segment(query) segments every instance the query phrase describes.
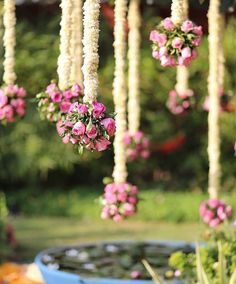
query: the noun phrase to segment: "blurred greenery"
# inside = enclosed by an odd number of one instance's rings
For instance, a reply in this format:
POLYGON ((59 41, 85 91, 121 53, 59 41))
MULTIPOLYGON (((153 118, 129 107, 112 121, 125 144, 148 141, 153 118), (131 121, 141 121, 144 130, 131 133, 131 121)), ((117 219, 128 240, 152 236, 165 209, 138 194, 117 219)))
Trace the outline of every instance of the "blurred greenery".
MULTIPOLYGON (((112 150, 102 154, 87 153, 82 156, 75 154, 71 145, 63 145, 55 130, 54 126, 44 121, 40 121, 33 99, 37 93, 44 89, 51 79, 57 78, 56 72, 59 38, 59 13, 51 14, 43 10, 33 17, 21 9, 18 14, 16 60, 17 82, 26 88, 29 94, 28 111, 26 118, 16 124, 6 127, 0 126, 0 168, 0 184, 2 189, 9 192, 13 188, 31 188, 36 185, 51 186, 65 189, 76 184, 101 184, 102 178, 106 176, 111 176, 113 165, 113 155, 112 150)), ((201 106, 207 93, 208 57, 207 39, 205 38, 199 52, 199 59, 190 66, 191 75, 190 84, 197 96, 197 109, 186 115, 176 116, 170 114, 165 105, 168 93, 175 85, 175 68, 162 68, 151 56, 151 50, 148 34, 158 20, 151 7, 145 9, 142 32, 141 93, 142 115, 142 130, 149 136, 154 146, 176 136, 179 133, 184 133, 186 137, 186 144, 179 150, 168 154, 153 152, 149 160, 145 163, 136 163, 129 165, 130 181, 139 184, 165 183, 167 189, 196 189, 205 190, 207 186, 207 174, 208 170, 207 155, 207 114, 201 110, 201 106)), ((101 99, 112 108, 112 85, 114 60, 112 47, 113 41, 112 31, 105 19, 101 17, 100 62, 99 74, 101 99)), ((222 175, 224 191, 232 190, 235 186, 236 178, 235 174, 236 166, 233 154, 233 142, 235 138, 235 132, 236 116, 232 113, 221 113, 222 154, 221 158, 223 174, 222 175)), ((236 67, 236 43, 234 39, 236 20, 230 20, 225 33, 226 69, 225 90, 233 90, 236 83, 236 76, 234 71, 236 67)), ((3 52, 1 44, 0 75, 2 75, 2 64, 3 52)))

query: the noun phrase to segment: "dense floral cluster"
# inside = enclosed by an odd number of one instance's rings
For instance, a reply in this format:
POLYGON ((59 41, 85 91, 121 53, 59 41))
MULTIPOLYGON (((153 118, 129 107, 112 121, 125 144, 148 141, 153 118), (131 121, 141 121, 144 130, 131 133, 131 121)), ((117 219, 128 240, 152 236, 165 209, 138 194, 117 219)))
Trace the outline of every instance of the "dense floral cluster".
POLYGON ((176 114, 174 115, 182 114, 190 110, 195 104, 195 100, 194 93, 191 89, 187 90, 184 93, 180 94, 175 90, 171 90, 169 93, 169 97, 167 102, 167 106, 171 113, 176 114))
POLYGON ((127 132, 125 133, 124 140, 124 144, 126 145, 126 149, 127 157, 129 161, 134 161, 139 158, 144 159, 148 159, 149 155, 150 157, 149 145, 150 147, 149 139, 146 137, 145 137, 143 132, 139 131, 136 132, 136 133, 132 135, 127 132))
POLYGON ((227 205, 222 201, 217 199, 210 199, 207 201, 205 201, 201 203, 199 210, 200 215, 204 223, 208 225, 213 228, 218 226, 225 221, 231 218, 233 213, 232 210, 231 206, 227 205))
POLYGON ((106 185, 104 194, 102 198, 102 203, 103 207, 101 215, 101 219, 111 219, 118 222, 130 216, 135 214, 137 210, 138 198, 138 189, 136 186, 125 183, 112 183, 107 185, 106 185))
POLYGON ((91 151, 95 150, 99 152, 107 149, 111 143, 110 139, 115 133, 116 128, 115 124, 115 120, 110 116, 106 114, 106 106, 99 102, 95 101, 91 105, 88 103, 82 103, 76 102, 71 105, 65 118, 64 121, 59 121, 57 124, 57 129, 65 144, 70 142, 75 145, 77 145, 80 153, 82 152, 84 148, 91 151))
POLYGON ((3 123, 9 123, 13 122, 18 118, 20 118, 24 116, 26 111, 26 103, 24 97, 26 96, 26 92, 25 89, 16 85, 8 85, 10 86, 5 86, 0 89, 0 121, 3 123))
POLYGON ((74 84, 70 89, 63 91, 61 91, 55 83, 51 83, 51 84, 47 86, 46 90, 44 92, 40 93, 36 96, 38 103, 38 107, 40 114, 43 119, 46 119, 52 122, 57 122, 65 117, 65 116, 68 112, 72 104, 80 99, 82 95, 82 91, 81 87, 77 84, 74 84))
POLYGON ((192 21, 188 20, 184 21, 181 25, 176 25, 172 22, 171 18, 165 18, 157 27, 155 30, 151 31, 150 35, 150 39, 153 43, 153 50, 152 55, 155 59, 160 60, 162 67, 173 66, 188 66, 192 60, 194 60, 197 56, 197 47, 201 44, 202 31, 202 27, 194 25, 192 21))
MULTIPOLYGON (((221 89, 219 93, 220 101, 220 111, 223 112, 230 112, 234 111, 234 108, 231 102, 231 98, 233 98, 228 94, 226 93, 222 90, 221 89)), ((209 96, 207 96, 203 104, 203 109, 208 112, 209 112, 210 106, 210 100, 209 96)))

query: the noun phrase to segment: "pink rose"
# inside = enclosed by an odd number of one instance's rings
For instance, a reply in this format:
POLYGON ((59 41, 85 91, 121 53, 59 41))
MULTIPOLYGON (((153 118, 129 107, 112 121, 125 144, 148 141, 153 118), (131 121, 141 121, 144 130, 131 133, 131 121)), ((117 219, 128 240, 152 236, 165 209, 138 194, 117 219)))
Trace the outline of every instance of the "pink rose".
POLYGON ((94 118, 96 119, 103 115, 106 110, 106 108, 104 104, 98 102, 94 102, 92 103, 93 107, 93 111, 92 113, 94 118))
POLYGON ((0 108, 1 108, 6 105, 8 101, 8 97, 4 94, 3 90, 0 90, 0 108))
POLYGON ((191 49, 188 47, 186 47, 182 49, 181 54, 184 59, 192 58, 191 57, 191 49))
POLYGON ((158 43, 159 47, 161 47, 165 45, 167 41, 167 38, 165 34, 161 34, 156 31, 152 31, 150 34, 150 40, 156 43, 158 43))
POLYGON ((10 95, 13 96, 11 95, 16 95, 18 91, 18 86, 16 85, 8 85, 10 86, 6 86, 4 89, 5 93, 10 95))
POLYGON ((130 145, 131 143, 131 139, 129 134, 128 131, 124 134, 124 136, 123 140, 125 145, 130 145))
POLYGON ((63 145, 64 144, 68 144, 70 141, 70 135, 69 134, 67 135, 62 138, 63 145))
POLYGON ((92 139, 96 138, 97 134, 97 130, 95 125, 91 125, 93 126, 89 129, 88 130, 88 125, 86 129, 86 134, 88 137, 88 138, 92 139))
POLYGON ((196 49, 193 49, 192 52, 192 57, 191 57, 193 60, 197 58, 198 57, 198 53, 196 49))
POLYGON ((136 210, 134 205, 129 203, 125 203, 123 206, 123 208, 125 212, 124 211, 125 216, 129 216, 134 214, 136 210))
POLYGON ((140 152, 142 153, 140 154, 143 159, 148 159, 150 155, 150 152, 148 150, 144 150, 140 152))
POLYGON ((169 18, 165 18, 162 22, 162 24, 165 29, 170 31, 174 29, 175 27, 174 23, 172 22, 171 18, 167 17, 169 18))
POLYGON ((14 112, 13 107, 10 105, 5 105, 2 110, 4 114, 4 115, 8 122, 11 122, 15 119, 13 118, 14 112))
POLYGON ((72 91, 70 90, 66 90, 68 91, 64 91, 63 94, 63 95, 66 100, 70 100, 73 96, 72 91))
POLYGON ((71 90, 73 94, 73 98, 74 97, 80 96, 78 95, 81 93, 82 89, 80 85, 76 83, 72 86, 71 90))
POLYGON ((100 152, 101 151, 102 151, 106 150, 111 143, 110 141, 103 137, 101 137, 101 138, 95 141, 95 146, 96 150, 100 152))
POLYGON ((66 101, 62 102, 60 105, 60 109, 62 113, 68 113, 69 110, 71 106, 71 103, 66 101))
POLYGON ((196 37, 192 42, 193 45, 195 46, 199 46, 201 43, 201 38, 200 37, 196 37))
POLYGON ((49 94, 56 92, 56 88, 57 88, 55 83, 51 83, 53 84, 48 85, 46 89, 46 93, 49 94))
POLYGON ((212 208, 214 209, 222 205, 222 202, 220 200, 216 199, 209 199, 208 201, 208 205, 212 208))
POLYGON ((160 60, 161 60, 161 66, 166 67, 171 66, 172 61, 171 63, 171 57, 169 56, 162 56, 160 60))
POLYGON ((118 214, 114 216, 113 219, 115 222, 119 222, 123 220, 123 217, 119 214, 118 214))
POLYGON ((26 103, 23 99, 19 98, 17 99, 12 99, 11 101, 11 105, 15 108, 25 108, 26 107, 26 103))
POLYGON ((78 113, 83 114, 87 113, 88 111, 88 107, 84 104, 80 104, 77 106, 78 112, 78 113))
POLYGON ((107 203, 111 203, 109 204, 116 203, 117 202, 117 198, 116 194, 114 194, 110 192, 105 192, 104 197, 107 203))
POLYGON ((72 133, 78 136, 81 135, 83 135, 85 132, 86 128, 84 124, 84 122, 83 124, 80 120, 79 122, 75 123, 74 127, 73 125, 72 133))
POLYGON ((136 134, 133 135, 133 138, 136 143, 140 143, 140 142, 144 135, 142 131, 138 131, 134 133, 136 134))
POLYGON ((132 196, 128 198, 128 202, 132 204, 136 205, 138 201, 136 197, 132 197, 132 196))
POLYGON ((184 22, 183 23, 181 27, 181 29, 182 31, 187 33, 192 30, 194 26, 192 21, 188 20, 187 20, 184 22))
POLYGON ((168 55, 168 51, 167 47, 163 46, 164 47, 161 47, 159 51, 159 55, 160 57, 168 55))
POLYGON ((17 95, 18 97, 22 97, 21 98, 26 96, 26 92, 25 89, 21 87, 22 88, 18 88, 17 95))
POLYGON ((203 221, 208 224, 214 217, 214 213, 212 211, 208 210, 207 209, 203 217, 203 221))
POLYGON ((195 26, 193 29, 193 33, 199 36, 201 36, 203 33, 202 26, 195 26))
POLYGON ((54 92, 50 94, 50 96, 52 100, 54 103, 58 103, 61 102, 62 98, 62 94, 58 92, 54 92))
POLYGON ((158 60, 159 58, 160 60, 160 55, 158 51, 152 51, 152 57, 158 60))
POLYGON ((127 199, 127 194, 125 193, 119 193, 117 196, 118 201, 125 202, 127 199))
POLYGON ((106 118, 102 120, 101 123, 107 132, 109 136, 114 136, 116 128, 115 120, 111 118, 106 118))
POLYGON ((78 143, 78 140, 76 138, 72 137, 70 137, 70 142, 74 145, 78 143))
POLYGON ((19 107, 16 109, 16 113, 20 116, 18 117, 23 117, 25 114, 25 108, 19 107))
POLYGON ((172 47, 177 49, 181 49, 181 48, 183 44, 183 40, 181 38, 175 37, 172 41, 172 47))
POLYGON ((62 121, 61 120, 56 123, 56 128, 59 135, 62 136, 63 135, 65 131, 65 127, 62 121))
POLYGON ((127 149, 126 153, 128 158, 129 158, 130 161, 132 161, 136 160, 138 156, 138 151, 137 153, 136 149, 127 149))
POLYGON ((212 228, 214 228, 218 226, 219 224, 220 226, 221 220, 217 218, 214 219, 209 222, 209 226, 212 228))
POLYGON ((150 37, 149 39, 154 42, 157 42, 157 40, 159 33, 157 31, 153 30, 152 32, 151 30, 150 37))
POLYGON ((86 145, 88 145, 90 143, 90 139, 85 135, 81 136, 81 142, 86 145))

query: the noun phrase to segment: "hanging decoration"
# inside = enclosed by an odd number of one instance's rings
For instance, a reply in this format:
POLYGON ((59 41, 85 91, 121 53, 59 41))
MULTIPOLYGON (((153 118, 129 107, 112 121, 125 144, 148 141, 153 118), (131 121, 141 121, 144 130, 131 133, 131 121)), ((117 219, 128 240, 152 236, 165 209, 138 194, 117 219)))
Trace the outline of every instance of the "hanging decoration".
POLYGON ((184 8, 183 0, 173 0, 171 8, 171 18, 166 18, 157 26, 155 30, 151 31, 150 35, 150 39, 153 43, 152 49, 153 49, 152 55, 155 59, 160 60, 161 66, 165 67, 172 66, 188 66, 191 62, 193 60, 197 58, 197 48, 201 42, 202 30, 202 26, 197 26, 191 21, 185 18, 186 14, 183 12, 184 8))
POLYGON ((138 197, 137 198, 138 191, 137 187, 127 183, 126 152, 126 148, 123 140, 126 132, 126 101, 127 97, 126 86, 125 61, 126 51, 126 32, 125 28, 127 8, 127 0, 115 0, 115 18, 114 37, 115 69, 113 93, 116 117, 116 133, 114 143, 114 162, 115 162, 113 174, 114 182, 106 185, 104 194, 102 198, 103 209, 101 215, 102 219, 111 219, 115 221, 120 221, 132 215, 137 211, 138 197))
POLYGON ((125 135, 124 140, 127 149, 126 153, 127 155, 128 161, 134 161, 139 158, 143 159, 147 159, 150 155, 149 148, 149 140, 145 137, 143 132, 139 130, 140 128, 140 72, 139 68, 140 64, 141 27, 140 0, 131 0, 129 5, 128 18, 129 31, 128 38, 128 57, 129 61, 128 82, 128 130, 125 135))
POLYGON ((86 0, 84 4, 84 35, 83 42, 84 64, 82 68, 84 79, 84 94, 82 102, 72 104, 66 116, 63 126, 63 141, 65 142, 69 141, 73 144, 77 146, 80 153, 85 149, 92 151, 95 150, 100 152, 106 150, 111 143, 110 140, 115 133, 115 121, 113 118, 114 115, 108 115, 106 112, 106 106, 103 104, 97 101, 98 79, 98 75, 97 73, 99 61, 98 49, 99 29, 100 0, 86 0))
POLYGON ((219 117, 219 113, 220 109, 219 104, 219 93, 222 81, 219 77, 220 73, 219 63, 220 65, 219 57, 220 35, 220 0, 211 0, 210 3, 208 15, 209 25, 209 71, 208 86, 210 105, 209 113, 208 118, 208 146, 209 168, 209 181, 208 188, 209 194, 211 199, 217 199, 219 194, 220 186, 221 169, 220 164, 220 140, 219 117))
POLYGON ((3 80, 4 84, 0 90, 0 121, 4 124, 11 123, 24 116, 26 111, 26 103, 24 99, 26 95, 25 89, 15 84, 16 76, 14 69, 15 65, 15 46, 16 42, 15 37, 15 27, 16 23, 15 8, 15 0, 4 0, 4 10, 3 23, 5 28, 4 33, 3 41, 5 50, 4 63, 3 62, 4 68, 3 80))
MULTIPOLYGON (((189 111, 193 108, 195 104, 195 100, 194 93, 189 87, 188 83, 189 79, 189 71, 187 67, 185 66, 177 66, 177 76, 176 80, 177 82, 174 90, 169 91, 169 96, 167 102, 167 106, 171 113, 175 115, 183 114, 188 112, 189 111)), ((188 0, 183 0, 183 12, 182 19, 187 22, 189 10, 188 0)))

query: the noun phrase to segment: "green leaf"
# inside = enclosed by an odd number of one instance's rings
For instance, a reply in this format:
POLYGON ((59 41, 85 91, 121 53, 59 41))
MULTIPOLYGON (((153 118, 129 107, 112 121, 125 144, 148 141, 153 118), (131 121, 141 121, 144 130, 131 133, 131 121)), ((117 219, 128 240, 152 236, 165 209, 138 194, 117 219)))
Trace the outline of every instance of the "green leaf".
POLYGON ((148 271, 152 278, 155 284, 164 284, 164 283, 159 276, 153 269, 150 265, 146 260, 142 260, 142 262, 146 269, 148 271))
POLYGON ((219 269, 219 282, 222 284, 227 284, 228 282, 227 278, 226 265, 226 261, 223 251, 222 243, 220 241, 216 244, 218 244, 218 253, 219 269))
POLYGON ((90 131, 91 130, 93 125, 92 120, 92 118, 90 118, 89 122, 86 128, 87 128, 87 131, 90 131))
POLYGON ((197 275, 199 284, 210 284, 210 282, 204 269, 202 263, 201 258, 200 249, 198 244, 196 244, 196 261, 197 275))
POLYGON ((235 284, 236 282, 236 268, 232 275, 230 279, 229 284, 235 284))

